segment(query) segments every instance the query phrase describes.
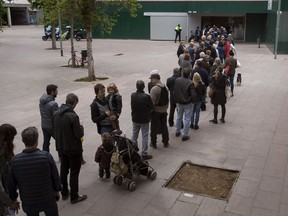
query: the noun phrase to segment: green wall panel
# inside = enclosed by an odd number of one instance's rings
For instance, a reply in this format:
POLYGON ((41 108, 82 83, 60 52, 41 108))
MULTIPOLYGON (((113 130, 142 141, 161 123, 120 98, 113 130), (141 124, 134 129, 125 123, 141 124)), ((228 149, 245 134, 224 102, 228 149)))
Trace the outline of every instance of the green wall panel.
POLYGON ((261 37, 261 41, 264 42, 266 41, 266 24, 265 20, 267 20, 267 14, 247 14, 246 17, 246 42, 256 42, 259 35, 261 37))

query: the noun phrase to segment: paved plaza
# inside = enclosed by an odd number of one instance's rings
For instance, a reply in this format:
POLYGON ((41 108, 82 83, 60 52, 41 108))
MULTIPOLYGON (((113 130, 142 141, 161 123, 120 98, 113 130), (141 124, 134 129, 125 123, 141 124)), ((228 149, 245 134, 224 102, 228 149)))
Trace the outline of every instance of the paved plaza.
MULTIPOLYGON (((258 216, 288 216, 288 72, 288 55, 281 55, 275 60, 273 55, 263 44, 260 49, 256 44, 236 44, 237 57, 243 66, 236 71, 242 73, 242 86, 236 86, 234 96, 227 103, 226 123, 215 125, 208 122, 213 118, 213 109, 208 99, 207 111, 201 113, 199 125, 200 130, 189 130, 190 140, 185 142, 175 136, 175 127, 169 127, 170 145, 167 149, 162 146, 161 140, 158 136, 158 149, 148 149, 153 156, 149 163, 158 173, 157 179, 151 182, 142 176, 136 176, 137 189, 133 192, 128 192, 124 186, 117 186, 110 182, 98 181, 98 166, 94 161, 95 152, 101 142, 95 126, 90 117, 90 105, 95 96, 93 88, 96 82, 90 83, 74 82, 75 79, 87 76, 87 69, 65 67, 70 57, 70 41, 63 41, 64 57, 60 57, 60 50, 50 50, 52 41, 42 41, 43 26, 15 26, 11 28, 4 28, 4 32, 0 34, 0 124, 7 123, 13 124, 18 130, 15 142, 15 153, 20 152, 24 147, 20 137, 21 130, 29 126, 36 126, 40 133, 39 147, 42 148, 42 136, 39 109, 39 98, 45 91, 46 85, 53 83, 57 85, 59 94, 56 100, 60 106, 68 93, 72 92, 79 96, 79 103, 75 110, 79 115, 85 127, 84 149, 84 157, 87 163, 82 166, 79 182, 81 194, 88 194, 88 200, 71 206, 69 201, 58 201, 60 216, 258 216), (229 201, 220 200, 198 195, 185 196, 185 192, 168 189, 163 186, 180 165, 186 159, 198 164, 241 171, 240 176, 233 188, 229 201)), ((163 82, 172 75, 173 68, 178 66, 176 52, 178 45, 170 41, 116 40, 94 39, 93 44, 96 76, 104 76, 110 78, 101 82, 105 85, 111 82, 115 82, 123 98, 123 111, 120 118, 120 128, 130 137, 132 130, 130 103, 130 94, 135 91, 136 80, 141 79, 148 83, 149 72, 154 69, 158 69, 163 82)), ((74 42, 78 55, 86 46, 86 41, 74 42)), ((51 153, 58 162, 54 141, 51 141, 51 153)), ((19 216, 25 215, 21 210, 19 216)))

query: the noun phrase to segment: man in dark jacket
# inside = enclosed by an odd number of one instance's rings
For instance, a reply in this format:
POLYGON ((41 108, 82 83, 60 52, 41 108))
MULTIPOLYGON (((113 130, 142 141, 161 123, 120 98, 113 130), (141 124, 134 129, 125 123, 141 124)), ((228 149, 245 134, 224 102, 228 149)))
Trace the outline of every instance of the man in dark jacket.
POLYGON ((139 79, 136 83, 136 85, 137 91, 131 95, 131 111, 133 126, 133 132, 132 137, 131 139, 135 142, 137 142, 138 137, 140 129, 141 129, 142 133, 142 148, 141 155, 143 160, 147 160, 152 158, 152 155, 147 154, 148 146, 149 125, 150 119, 150 115, 153 108, 153 104, 152 100, 150 96, 144 92, 145 85, 144 81, 140 80, 139 79))
POLYGON ((174 68, 173 73, 173 75, 167 79, 166 84, 170 92, 170 109, 168 121, 169 122, 169 126, 172 127, 174 124, 174 115, 176 107, 176 103, 174 99, 174 89, 175 81, 179 76, 180 78, 181 74, 179 68, 174 68))
POLYGON ((43 145, 43 151, 45 151, 49 152, 50 140, 52 136, 54 139, 52 120, 53 115, 58 108, 58 104, 55 102, 55 98, 56 98, 58 93, 57 86, 53 84, 47 85, 46 92, 46 93, 42 95, 39 101, 39 106, 41 117, 41 123, 43 134, 43 140, 44 138, 43 145))
POLYGON ((9 194, 12 200, 16 200, 18 196, 17 190, 19 189, 19 191, 22 203, 22 208, 27 215, 39 215, 39 212, 43 212, 48 215, 58 216, 58 209, 56 201, 58 201, 60 197, 59 191, 61 190, 61 185, 57 168, 53 158, 49 152, 38 150, 38 132, 36 127, 29 127, 22 131, 22 140, 26 148, 14 157, 11 163, 9 174, 9 183, 8 181, 9 194))
POLYGON ((191 81, 189 78, 189 76, 191 72, 191 68, 185 68, 182 72, 182 77, 177 78, 175 82, 174 91, 174 97, 177 105, 178 111, 176 123, 176 137, 180 137, 181 133, 180 131, 183 117, 184 117, 183 124, 184 124, 182 137, 182 141, 185 141, 189 139, 188 133, 189 131, 190 124, 193 108, 193 103, 195 102, 196 98, 196 93, 191 81))
POLYGON ((87 196, 78 194, 79 187, 78 180, 81 166, 82 156, 82 146, 81 139, 84 135, 83 128, 80 124, 78 115, 75 113, 74 109, 78 102, 78 98, 75 94, 71 93, 66 96, 66 104, 62 104, 59 109, 54 115, 53 117, 54 135, 55 133, 56 144, 59 148, 61 152, 61 161, 60 174, 61 182, 63 186, 63 190, 61 191, 63 200, 67 199, 69 195, 68 185, 67 178, 70 168, 70 185, 71 191, 70 196, 70 200, 72 204, 85 200, 87 196))

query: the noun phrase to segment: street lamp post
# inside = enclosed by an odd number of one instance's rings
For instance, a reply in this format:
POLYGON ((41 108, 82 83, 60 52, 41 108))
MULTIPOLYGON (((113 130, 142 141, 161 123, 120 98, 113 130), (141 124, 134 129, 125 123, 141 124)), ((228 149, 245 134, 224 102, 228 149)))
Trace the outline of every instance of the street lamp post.
POLYGON ((275 53, 274 59, 277 59, 278 45, 279 40, 280 24, 280 20, 282 12, 281 9, 281 0, 278 0, 277 18, 276 25, 276 29, 275 44, 275 51, 274 55, 275 53))
MULTIPOLYGON (((58 26, 59 24, 60 38, 60 51, 62 58, 63 56, 63 51, 62 36, 62 30, 61 25, 62 25, 61 21, 61 17, 60 8, 58 8, 58 24, 59 22, 58 26)), ((59 4, 59 0, 57 0, 58 5, 59 4)))

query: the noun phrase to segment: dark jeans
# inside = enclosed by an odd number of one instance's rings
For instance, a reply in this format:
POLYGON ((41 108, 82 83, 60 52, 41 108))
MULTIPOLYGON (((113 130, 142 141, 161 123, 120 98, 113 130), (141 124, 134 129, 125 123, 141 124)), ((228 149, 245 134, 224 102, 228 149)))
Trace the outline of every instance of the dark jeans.
POLYGON ((69 190, 68 189, 68 182, 67 177, 68 179, 69 170, 70 168, 70 196, 71 200, 76 198, 78 197, 79 185, 78 181, 81 165, 82 157, 82 153, 76 154, 70 154, 62 153, 61 158, 60 177, 63 188, 61 193, 63 194, 61 195, 67 195, 69 190))
MULTIPOLYGON (((42 128, 43 133, 43 137, 44 141, 43 142, 43 146, 42 150, 45 151, 50 152, 50 147, 49 149, 51 137, 53 137, 55 140, 53 131, 52 129, 48 129, 42 128)), ((61 154, 57 146, 56 147, 57 152, 58 150, 58 155, 60 159, 61 155, 61 154)))
POLYGON ((101 135, 106 132, 110 133, 115 130, 114 129, 112 126, 113 125, 108 125, 102 126, 101 124, 101 135))
MULTIPOLYGON (((225 119, 226 109, 225 104, 221 104, 221 108, 222 114, 221 119, 225 119)), ((214 104, 214 120, 217 120, 218 110, 218 105, 220 104, 214 104)))
POLYGON ((234 78, 235 74, 231 75, 228 75, 229 80, 230 84, 231 93, 233 94, 234 90, 234 78))
POLYGON ((160 129, 162 136, 162 141, 164 144, 168 144, 169 140, 169 137, 167 125, 167 113, 152 112, 151 115, 151 129, 150 133, 151 141, 152 144, 156 145, 157 141, 157 134, 160 129))
POLYGON ((106 168, 99 166, 99 177, 102 178, 104 177, 104 172, 105 170, 106 178, 107 179, 109 179, 111 174, 110 173, 110 168, 106 168))
POLYGON ((169 120, 169 125, 172 126, 173 126, 174 122, 174 115, 176 107, 176 104, 173 99, 170 98, 170 107, 169 118, 168 122, 169 120))
POLYGON ((177 40, 177 37, 179 37, 179 42, 181 42, 181 33, 177 33, 176 31, 175 40, 175 44, 177 40))
POLYGON ((27 215, 28 216, 39 216, 40 211, 41 212, 44 212, 46 216, 58 216, 58 207, 55 199, 52 200, 47 202, 46 202, 38 204, 30 205, 22 204, 23 210, 27 215))

